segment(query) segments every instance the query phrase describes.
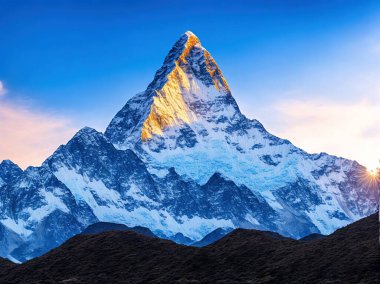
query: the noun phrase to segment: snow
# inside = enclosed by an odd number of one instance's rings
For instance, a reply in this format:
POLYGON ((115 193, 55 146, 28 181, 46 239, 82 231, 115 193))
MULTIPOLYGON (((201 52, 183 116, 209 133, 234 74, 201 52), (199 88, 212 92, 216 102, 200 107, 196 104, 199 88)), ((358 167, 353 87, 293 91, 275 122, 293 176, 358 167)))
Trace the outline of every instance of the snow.
POLYGON ((136 184, 132 183, 131 185, 130 183, 130 188, 127 193, 128 196, 133 198, 134 200, 146 202, 154 205, 158 205, 157 202, 156 202, 144 195, 136 184))
POLYGON ((306 213, 312 221, 313 225, 314 223, 322 234, 326 235, 330 234, 337 229, 345 226, 353 222, 351 221, 353 220, 341 220, 336 218, 332 218, 328 213, 332 210, 331 206, 327 205, 328 204, 324 204, 322 205, 316 206, 315 210, 307 212, 306 213))
MULTIPOLYGON (((192 239, 200 239, 206 234, 219 227, 235 227, 231 220, 226 220, 213 218, 207 219, 196 216, 190 218, 186 216, 175 217, 165 210, 149 209, 143 207, 139 207, 129 211, 126 208, 126 201, 121 198, 120 194, 113 190, 108 188, 100 181, 90 180, 75 172, 75 170, 70 170, 62 166, 54 173, 71 191, 77 200, 86 202, 93 211, 96 217, 101 221, 111 222, 124 224, 128 226, 144 226, 149 228, 153 231, 163 231, 169 234, 175 234, 180 232, 192 239), (94 193, 102 200, 106 201, 106 206, 99 205, 94 198, 94 193)), ((137 185, 132 184, 127 194, 136 200, 150 203, 154 205, 158 204, 142 194, 137 185)))
POLYGON ((19 264, 20 264, 22 263, 11 255, 9 254, 5 257, 14 263, 19 264))
POLYGON ((22 237, 27 237, 33 232, 31 228, 32 228, 34 224, 39 222, 56 210, 60 210, 68 214, 70 211, 64 203, 60 197, 61 194, 60 189, 55 189, 51 192, 45 191, 41 189, 38 193, 41 197, 43 202, 41 206, 37 207, 28 207, 22 210, 20 214, 21 218, 15 219, 8 217, 0 221, 2 224, 22 237), (54 191, 57 195, 59 196, 54 195, 54 191))
POLYGON ((111 221, 124 213, 124 204, 120 195, 117 191, 107 188, 102 181, 96 180, 90 180, 88 177, 80 175, 73 170, 68 169, 65 167, 61 167, 53 174, 68 187, 78 202, 82 201, 88 204, 98 219, 106 222, 108 217, 110 222, 111 221), (101 200, 106 201, 107 206, 99 205, 94 197, 96 196, 101 200))
POLYGON ((260 225, 259 221, 252 216, 253 215, 247 214, 245 217, 245 219, 251 223, 251 224, 256 225, 260 225))
POLYGON ((263 191, 265 192, 261 192, 261 194, 272 208, 276 210, 279 210, 284 209, 282 205, 277 201, 275 197, 271 191, 263 191))
POLYGON ((26 229, 26 225, 24 221, 22 220, 16 221, 8 217, 9 218, 7 218, 0 220, 1 223, 5 226, 19 235, 23 237, 25 237, 29 236, 32 232, 31 230, 26 229))
POLYGON ((59 198, 62 194, 59 189, 55 189, 56 194, 58 191, 58 196, 55 195, 51 192, 40 190, 39 195, 40 193, 43 197, 45 204, 40 207, 36 209, 28 208, 23 211, 29 215, 28 222, 29 223, 33 222, 37 222, 43 219, 51 213, 56 210, 59 210, 66 213, 69 213, 70 211, 60 198, 59 198))

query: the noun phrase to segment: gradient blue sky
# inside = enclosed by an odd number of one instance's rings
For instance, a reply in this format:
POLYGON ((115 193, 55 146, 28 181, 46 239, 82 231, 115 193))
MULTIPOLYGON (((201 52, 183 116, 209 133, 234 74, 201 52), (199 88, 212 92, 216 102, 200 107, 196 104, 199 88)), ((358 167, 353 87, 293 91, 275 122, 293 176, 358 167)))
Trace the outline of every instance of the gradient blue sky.
POLYGON ((380 127, 380 1, 306 1, 134 1, 34 1, 0 0, 0 138, 0 159, 11 158, 23 166, 40 163, 60 144, 65 143, 76 130, 87 125, 103 131, 114 115, 130 97, 146 88, 170 48, 180 35, 188 30, 193 31, 218 62, 243 112, 252 118, 257 118, 272 132, 311 152, 324 151, 357 160, 368 167, 376 167, 379 157, 380 127))

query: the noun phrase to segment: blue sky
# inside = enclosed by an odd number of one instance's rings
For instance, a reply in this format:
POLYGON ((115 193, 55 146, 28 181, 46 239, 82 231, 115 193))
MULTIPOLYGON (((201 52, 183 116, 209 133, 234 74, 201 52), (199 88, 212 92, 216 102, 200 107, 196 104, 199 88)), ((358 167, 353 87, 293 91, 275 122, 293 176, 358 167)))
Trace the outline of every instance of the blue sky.
POLYGON ((243 112, 252 118, 257 118, 273 133, 289 139, 299 146, 311 152, 325 151, 357 160, 370 167, 376 167, 380 152, 372 148, 380 143, 380 93, 379 77, 380 73, 380 1, 300 1, 99 1, 34 1, 0 0, 0 132, 3 137, 0 147, 0 159, 11 158, 24 166, 41 162, 60 144, 65 143, 76 130, 87 125, 103 131, 113 116, 131 96, 145 89, 170 48, 180 35, 188 30, 193 31, 218 62, 243 112), (46 139, 42 144, 41 135, 46 139))

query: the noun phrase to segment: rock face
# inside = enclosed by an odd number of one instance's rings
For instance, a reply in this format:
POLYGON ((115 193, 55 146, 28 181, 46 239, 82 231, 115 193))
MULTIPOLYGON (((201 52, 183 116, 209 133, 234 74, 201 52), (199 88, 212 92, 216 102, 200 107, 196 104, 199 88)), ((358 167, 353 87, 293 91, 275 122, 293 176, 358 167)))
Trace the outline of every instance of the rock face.
POLYGON ((328 234, 341 227, 375 212, 378 207, 379 185, 370 181, 365 168, 356 162, 324 154, 308 154, 290 143, 267 132, 260 122, 246 118, 241 112, 219 67, 194 34, 186 32, 175 44, 146 90, 131 98, 112 120, 104 134, 90 128, 81 129, 66 145, 60 146, 39 168, 31 167, 23 171, 8 160, 0 164, 0 256, 25 260, 44 253, 90 225, 99 221, 147 227, 157 235, 174 239, 179 236, 196 241, 218 228, 251 228, 277 232, 287 236, 298 238, 314 233, 328 234))
MULTIPOLYGON (((26 171, 16 170, 7 181, 0 189, 0 221, 3 228, 4 236, 1 240, 2 256, 6 257, 12 260, 24 261, 30 258, 44 253, 60 244, 75 234, 79 233, 85 226, 97 220, 92 210, 87 204, 78 202, 72 193, 46 166, 36 168, 31 166, 26 171)), ((12 162, 7 162, 6 169, 3 162, 0 166, 0 171, 9 173, 8 166, 11 165, 12 170, 17 168, 12 162)))

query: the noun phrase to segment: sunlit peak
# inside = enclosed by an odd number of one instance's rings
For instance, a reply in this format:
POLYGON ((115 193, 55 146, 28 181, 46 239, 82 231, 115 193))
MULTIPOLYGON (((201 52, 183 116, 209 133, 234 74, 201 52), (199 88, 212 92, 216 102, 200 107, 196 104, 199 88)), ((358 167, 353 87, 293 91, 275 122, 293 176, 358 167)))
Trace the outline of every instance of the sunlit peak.
POLYGON ((185 34, 189 37, 198 37, 191 31, 186 31, 185 34))

